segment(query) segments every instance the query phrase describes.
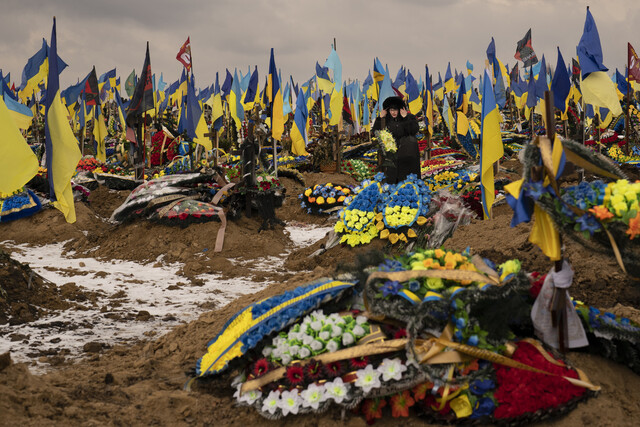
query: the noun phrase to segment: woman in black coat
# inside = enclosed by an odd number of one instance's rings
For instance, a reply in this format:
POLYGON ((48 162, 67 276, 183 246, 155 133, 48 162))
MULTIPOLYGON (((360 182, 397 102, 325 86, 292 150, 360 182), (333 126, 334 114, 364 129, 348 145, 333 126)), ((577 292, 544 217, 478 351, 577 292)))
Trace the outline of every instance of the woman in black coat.
POLYGON ((401 97, 394 96, 386 99, 383 103, 383 109, 373 125, 373 131, 380 130, 384 128, 388 130, 393 136, 396 142, 397 148, 395 165, 385 167, 386 183, 395 184, 404 180, 410 174, 421 175, 419 149, 416 135, 420 129, 416 118, 405 108, 405 104, 401 97))

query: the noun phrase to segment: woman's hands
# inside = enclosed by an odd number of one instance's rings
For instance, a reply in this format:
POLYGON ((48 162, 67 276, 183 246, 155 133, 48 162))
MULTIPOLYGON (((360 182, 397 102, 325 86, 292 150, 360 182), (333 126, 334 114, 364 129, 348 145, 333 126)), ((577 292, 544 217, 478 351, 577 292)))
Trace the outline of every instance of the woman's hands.
POLYGON ((407 115, 407 110, 405 108, 401 108, 403 109, 400 109, 400 113, 403 118, 405 118, 407 115))
POLYGON ((386 117, 387 113, 387 111, 388 110, 384 109, 382 110, 381 110, 379 115, 380 115, 381 118, 386 117))

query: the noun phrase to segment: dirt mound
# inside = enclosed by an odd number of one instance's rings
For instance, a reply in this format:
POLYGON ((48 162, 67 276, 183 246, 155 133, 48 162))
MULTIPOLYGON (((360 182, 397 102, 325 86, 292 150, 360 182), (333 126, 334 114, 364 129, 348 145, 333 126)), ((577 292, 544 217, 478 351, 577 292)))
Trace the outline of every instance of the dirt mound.
MULTIPOLYGON (((81 309, 87 304, 95 305, 99 294, 83 290, 71 282, 59 287, 34 272, 27 264, 23 264, 14 260, 6 253, 0 249, 0 325, 7 324, 16 325, 34 321, 54 311, 66 310, 70 308, 81 309)), ((12 339, 22 339, 22 337, 12 337, 12 339)))

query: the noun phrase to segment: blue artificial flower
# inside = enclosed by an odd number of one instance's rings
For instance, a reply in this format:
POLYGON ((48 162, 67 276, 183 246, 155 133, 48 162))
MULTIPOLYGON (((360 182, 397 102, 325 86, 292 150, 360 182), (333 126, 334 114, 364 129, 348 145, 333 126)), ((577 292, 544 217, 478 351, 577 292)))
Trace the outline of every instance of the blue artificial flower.
POLYGON ((408 284, 409 290, 412 292, 416 292, 420 289, 421 285, 419 281, 414 279, 414 280, 409 281, 408 284))
POLYGON ((467 344, 473 346, 477 346, 478 342, 478 336, 474 334, 475 335, 470 336, 468 340, 467 339, 467 344))
POLYGON ((621 324, 626 326, 630 324, 630 320, 627 318, 622 317, 621 320, 621 324))
POLYGON ((604 315, 605 317, 615 320, 616 318, 615 314, 614 314, 610 312, 605 312, 604 315))
POLYGON ((456 331, 454 334, 454 338, 457 342, 461 342, 463 338, 461 331, 456 331))
MULTIPOLYGON (((601 226, 598 222, 593 216, 588 214, 585 214, 575 220, 580 226, 581 231, 588 231, 591 236, 592 236, 594 232, 600 230, 601 226)), ((581 209, 585 209, 582 206, 581 209)))
POLYGON ((399 281, 387 281, 382 285, 381 289, 384 297, 387 297, 393 295, 397 295, 402 289, 403 288, 399 281))
POLYGON ((525 195, 537 201, 545 193, 545 189, 542 182, 530 182, 525 185, 525 195))
POLYGON ((457 318, 455 321, 456 327, 460 329, 462 329, 466 326, 466 322, 464 318, 457 318))
POLYGON ((457 310, 458 306, 457 308, 457 304, 454 298, 452 301, 451 299, 451 306, 453 310, 457 310))
POLYGON ((487 397, 485 397, 478 400, 473 408, 473 412, 470 417, 472 419, 481 418, 479 417, 489 416, 493 414, 495 407, 495 405, 492 399, 487 397))
POLYGON ((471 383, 469 389, 472 393, 478 396, 481 396, 495 388, 495 383, 489 379, 483 380, 476 380, 471 383))

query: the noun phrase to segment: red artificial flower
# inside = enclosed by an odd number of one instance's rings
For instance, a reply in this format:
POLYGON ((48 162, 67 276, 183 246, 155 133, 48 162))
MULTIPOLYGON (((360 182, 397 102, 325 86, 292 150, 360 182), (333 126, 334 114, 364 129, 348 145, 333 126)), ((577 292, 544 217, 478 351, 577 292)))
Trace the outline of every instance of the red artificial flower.
POLYGON ((362 357, 358 357, 350 359, 349 362, 350 366, 354 369, 361 369, 365 368, 368 364, 370 359, 366 356, 360 356, 362 357))
POLYGON ((312 380, 317 380, 321 377, 323 365, 322 363, 316 360, 312 359, 305 367, 305 373, 308 378, 312 380))
POLYGON ((529 292, 530 292, 530 296, 534 299, 536 299, 541 290, 543 284, 545 279, 546 279, 546 274, 541 276, 538 272, 534 272, 535 276, 531 275, 536 279, 531 285, 529 292))
POLYGON ((178 216, 180 220, 183 220, 187 219, 188 215, 188 213, 184 212, 182 212, 178 214, 178 216))
POLYGON ((428 391, 433 387, 433 383, 427 382, 425 382, 414 387, 412 390, 415 401, 420 401, 424 399, 425 399, 427 391, 428 391))
POLYGON ((362 411, 365 416, 366 420, 368 424, 372 424, 376 421, 374 420, 382 418, 382 408, 386 407, 387 401, 383 398, 377 398, 375 399, 365 399, 362 405, 362 411))
POLYGON ((393 417, 409 417, 409 408, 415 404, 414 400, 411 396, 409 390, 404 390, 403 392, 395 395, 390 399, 393 417))
POLYGON ((287 380, 291 386, 296 386, 302 384, 304 380, 304 370, 299 364, 295 364, 288 367, 286 371, 286 376, 287 380))
POLYGON ((563 365, 559 366, 550 362, 533 346, 527 343, 520 342, 517 349, 513 355, 512 359, 556 375, 549 375, 517 369, 510 368, 500 365, 494 364, 496 375, 496 389, 493 396, 499 404, 494 412, 495 419, 518 417, 528 413, 534 413, 540 410, 552 409, 565 404, 585 393, 587 389, 575 386, 567 381, 562 376, 574 378, 578 377, 577 373, 563 365))
POLYGON ((343 362, 337 361, 336 362, 332 362, 324 365, 324 370, 327 375, 332 378, 339 377, 337 376, 342 376, 344 373, 344 367, 342 363, 343 362))
POLYGON ((266 358, 262 358, 262 359, 257 360, 255 364, 252 372, 255 377, 259 377, 263 375, 269 371, 270 369, 270 365, 266 358))
POLYGON ((394 334, 394 339, 399 339, 408 337, 406 329, 402 328, 399 328, 394 334))

